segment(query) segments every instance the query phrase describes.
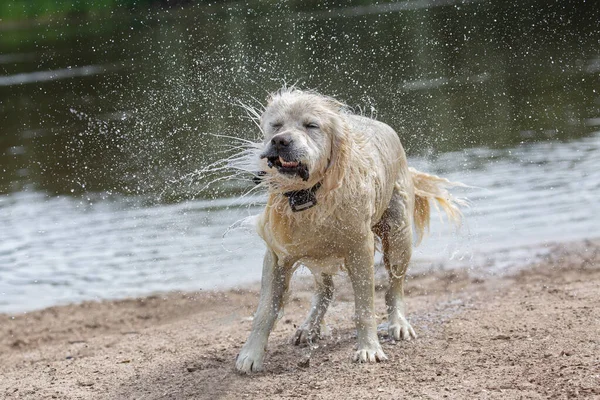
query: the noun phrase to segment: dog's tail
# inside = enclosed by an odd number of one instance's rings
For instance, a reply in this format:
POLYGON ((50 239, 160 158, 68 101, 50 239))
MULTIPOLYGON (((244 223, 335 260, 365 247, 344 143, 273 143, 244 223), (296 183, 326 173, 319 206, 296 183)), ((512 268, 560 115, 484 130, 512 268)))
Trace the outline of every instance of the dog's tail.
POLYGON ((413 181, 415 193, 414 219, 417 236, 417 245, 420 243, 425 234, 429 229, 431 208, 430 203, 430 199, 439 211, 438 204, 442 208, 450 221, 459 227, 462 217, 462 213, 459 207, 468 205, 466 199, 460 199, 453 196, 449 193, 448 189, 454 187, 465 187, 467 186, 459 182, 452 182, 447 179, 417 171, 413 168, 409 168, 413 181))

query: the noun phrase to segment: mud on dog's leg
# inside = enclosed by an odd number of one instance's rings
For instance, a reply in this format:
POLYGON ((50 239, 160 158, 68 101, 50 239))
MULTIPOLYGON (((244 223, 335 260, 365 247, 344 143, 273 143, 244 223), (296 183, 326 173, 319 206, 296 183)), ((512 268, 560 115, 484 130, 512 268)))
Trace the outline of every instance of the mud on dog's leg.
POLYGON ((304 322, 297 330, 294 336, 293 343, 296 345, 311 343, 316 340, 321 336, 324 323, 324 316, 333 297, 334 286, 332 276, 328 274, 317 274, 315 278, 316 289, 309 314, 304 322))
POLYGON ((239 372, 244 373, 256 372, 262 370, 269 335, 279 315, 283 310, 285 296, 288 289, 291 276, 293 271, 291 267, 287 266, 280 266, 276 255, 271 250, 267 250, 264 260, 263 267, 261 289, 260 297, 258 307, 254 317, 251 333, 245 344, 240 351, 236 360, 236 367, 239 372))
POLYGON ((374 306, 374 256, 373 258, 374 244, 373 235, 371 232, 369 236, 363 243, 358 244, 347 256, 345 262, 346 267, 353 286, 355 299, 355 321, 357 330, 358 342, 358 349, 353 357, 355 361, 362 362, 373 362, 386 360, 387 358, 383 351, 378 339, 376 326, 374 306))
POLYGON ((412 245, 412 241, 409 234, 409 238, 393 237, 383 239, 384 255, 384 263, 389 274, 389 287, 386 293, 385 298, 388 314, 388 335, 395 340, 409 340, 417 337, 406 317, 404 294, 404 282, 406 273, 411 255, 412 245))
POLYGON ((378 233, 382 239, 384 264, 389 274, 389 286, 385 296, 388 315, 388 331, 389 337, 395 340, 409 340, 416 337, 414 330, 406 319, 404 296, 404 283, 406 273, 412 253, 412 217, 414 204, 411 200, 412 193, 403 193, 396 187, 389 205, 378 226, 378 233))

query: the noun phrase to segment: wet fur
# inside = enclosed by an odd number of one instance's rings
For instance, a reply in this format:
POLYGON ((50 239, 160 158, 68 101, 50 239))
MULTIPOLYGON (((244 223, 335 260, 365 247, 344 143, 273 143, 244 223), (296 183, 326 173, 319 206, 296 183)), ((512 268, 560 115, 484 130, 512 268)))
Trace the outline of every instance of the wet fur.
POLYGON ((397 340, 417 337, 407 320, 404 307, 403 282, 412 251, 414 226, 419 241, 428 226, 431 200, 437 200, 451 220, 460 220, 459 203, 446 189, 457 184, 436 176, 425 174, 408 167, 405 154, 397 134, 386 124, 352 113, 339 101, 316 93, 285 88, 272 95, 259 121, 265 138, 263 145, 255 147, 271 153, 272 139, 278 135, 287 135, 297 147, 292 154, 302 154, 301 162, 308 166, 311 175, 307 181, 280 173, 254 154, 260 170, 267 172, 261 183, 269 189, 269 195, 266 207, 256 220, 256 229, 267 245, 259 304, 250 336, 238 355, 236 367, 242 374, 262 370, 269 332, 282 312, 292 272, 300 265, 308 267, 315 277, 316 289, 313 305, 306 320, 297 331, 293 342, 297 344, 310 343, 322 335, 323 317, 333 294, 331 275, 342 269, 349 274, 355 293, 355 318, 358 335, 358 348, 353 358, 360 362, 373 362, 387 359, 378 341, 373 305, 374 289, 373 273, 376 236, 381 240, 385 266, 389 270, 390 284, 386 296, 390 336, 397 340), (291 211, 285 192, 310 188, 320 182, 323 186, 316 192, 317 206, 301 212, 291 211), (318 129, 307 128, 304 121, 317 121, 318 129))

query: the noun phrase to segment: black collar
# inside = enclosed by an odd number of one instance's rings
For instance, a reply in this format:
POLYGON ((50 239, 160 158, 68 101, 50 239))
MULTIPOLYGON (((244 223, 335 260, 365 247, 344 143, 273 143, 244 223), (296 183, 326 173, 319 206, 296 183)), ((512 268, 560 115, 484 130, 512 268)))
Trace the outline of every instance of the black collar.
MULTIPOLYGON (((312 187, 313 188, 295 191, 291 191, 283 193, 288 199, 291 208, 293 212, 297 212, 306 210, 316 205, 317 203, 315 192, 322 186, 321 182, 319 182, 312 187)), ((262 182, 262 178, 266 175, 266 171, 258 171, 253 178, 253 182, 258 185, 262 182)))
POLYGON ((305 189, 297 191, 293 191, 282 193, 287 197, 289 201, 290 206, 293 212, 298 212, 306 210, 315 206, 317 203, 315 192, 321 187, 321 182, 319 182, 309 189, 305 189))

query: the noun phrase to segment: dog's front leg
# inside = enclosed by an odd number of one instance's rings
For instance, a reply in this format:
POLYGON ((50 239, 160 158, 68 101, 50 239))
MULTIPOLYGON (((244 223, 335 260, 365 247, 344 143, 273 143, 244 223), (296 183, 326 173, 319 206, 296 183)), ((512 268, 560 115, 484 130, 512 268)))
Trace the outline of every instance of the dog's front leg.
POLYGON ((289 282, 293 271, 291 267, 278 265, 278 258, 269 248, 264 259, 260 297, 258 307, 254 317, 251 333, 249 337, 238 355, 236 362, 236 369, 242 373, 247 373, 261 371, 263 368, 263 363, 269 335, 279 315, 283 308, 284 298, 289 286, 289 282))
POLYGON ((373 362, 387 360, 387 356, 384 353, 378 339, 374 307, 374 245, 373 236, 371 232, 368 239, 358 245, 350 252, 346 258, 346 267, 353 286, 355 299, 355 321, 357 330, 358 342, 358 349, 354 356, 354 360, 360 362, 373 362))

